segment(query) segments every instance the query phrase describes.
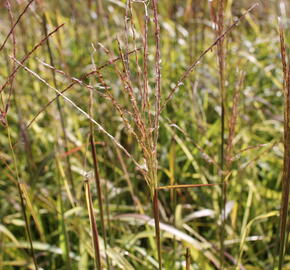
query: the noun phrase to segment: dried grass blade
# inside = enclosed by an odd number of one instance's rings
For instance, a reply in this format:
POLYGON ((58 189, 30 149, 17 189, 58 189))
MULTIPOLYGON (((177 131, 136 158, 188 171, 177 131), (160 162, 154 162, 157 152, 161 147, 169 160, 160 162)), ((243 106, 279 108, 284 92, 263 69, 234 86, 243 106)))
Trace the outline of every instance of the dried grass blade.
POLYGON ((0 48, 0 52, 1 52, 10 36, 13 32, 15 28, 21 19, 24 14, 25 14, 29 7, 34 1, 35 0, 31 0, 26 6, 22 12, 19 16, 16 21, 11 28, 4 41, 0 48))
POLYGON ((208 186, 212 186, 221 185, 219 184, 186 184, 184 185, 172 185, 164 186, 160 186, 155 189, 159 190, 174 189, 186 188, 203 187, 208 186))

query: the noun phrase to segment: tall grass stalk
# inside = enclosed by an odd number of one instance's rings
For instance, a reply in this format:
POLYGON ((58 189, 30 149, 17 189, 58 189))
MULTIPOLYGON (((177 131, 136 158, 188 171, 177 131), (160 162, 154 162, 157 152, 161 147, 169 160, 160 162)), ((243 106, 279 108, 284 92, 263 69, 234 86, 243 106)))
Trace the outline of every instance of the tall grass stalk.
MULTIPOLYGON (((153 213, 155 220, 159 220, 158 200, 156 196, 155 190, 158 185, 157 180, 157 169, 158 165, 157 148, 157 144, 159 128, 159 118, 161 111, 161 59, 160 36, 160 28, 159 23, 157 1, 153 0, 153 6, 155 34, 155 90, 154 97, 155 107, 153 121, 151 118, 151 111, 148 90, 148 80, 147 75, 148 61, 147 57, 148 39, 148 16, 146 2, 144 6, 145 14, 145 30, 143 40, 144 49, 143 53, 144 57, 144 63, 143 67, 145 68, 143 82, 140 78, 141 74, 138 70, 138 88, 142 88, 142 83, 144 88, 139 90, 143 99, 140 104, 134 92, 134 83, 131 77, 129 64, 127 63, 129 26, 127 23, 127 16, 133 17, 131 1, 127 2, 125 27, 126 33, 125 48, 127 54, 124 54, 119 39, 116 40, 121 59, 122 69, 114 62, 115 72, 121 82, 124 95, 128 96, 130 103, 130 107, 129 114, 133 120, 134 126, 130 124, 128 120, 124 117, 121 117, 127 129, 136 139, 144 157, 145 163, 143 166, 139 167, 150 190, 153 209, 153 213)), ((159 222, 157 222, 155 228, 159 266, 162 270, 161 255, 160 230, 158 230, 159 222)), ((102 44, 99 44, 112 61, 113 57, 113 52, 102 44)), ((136 37, 132 18, 130 18, 131 24, 131 31, 133 35, 133 39, 134 45, 136 37)), ((135 55, 135 61, 138 69, 140 69, 137 53, 135 55)), ((135 49, 136 52, 136 44, 135 49)))
POLYGON ((155 60, 155 77, 156 75, 155 81, 156 85, 155 90, 155 98, 156 96, 155 105, 155 114, 154 127, 155 138, 153 138, 154 143, 153 150, 153 180, 152 178, 154 190, 153 207, 155 224, 155 228, 157 247, 159 267, 159 270, 162 270, 162 264, 161 245, 160 232, 159 217, 158 192, 156 188, 158 184, 157 181, 157 172, 158 162, 157 151, 157 147, 159 132, 159 119, 161 111, 161 53, 160 30, 158 9, 158 4, 157 0, 153 0, 153 10, 154 16, 153 16, 155 27, 155 41, 156 45, 155 60))
MULTIPOLYGON (((94 131, 93 124, 94 123, 90 122, 90 135, 89 137, 92 156, 93 160, 94 174, 95 183, 97 190, 98 203, 100 214, 101 226, 104 243, 105 255, 106 259, 107 267, 108 270, 110 269, 110 265, 109 258, 107 254, 107 232, 104 217, 103 196, 102 194, 101 181, 99 173, 99 167, 98 163, 96 150, 95 146, 94 131)), ((93 90, 90 90, 90 115, 92 118, 93 114, 93 103, 94 99, 93 94, 93 90)))
MULTIPOLYGON (((225 229, 226 221, 226 211, 225 206, 226 208, 227 194, 227 183, 225 182, 224 171, 224 164, 225 142, 225 108, 226 104, 225 87, 225 57, 224 38, 221 38, 217 44, 217 49, 219 72, 220 103, 221 111, 221 134, 220 157, 221 181, 222 185, 221 204, 220 203, 221 214, 220 251, 220 266, 221 270, 225 269, 224 268, 224 259, 225 261, 224 252, 225 229)), ((219 36, 223 34, 224 28, 224 0, 218 0, 218 5, 216 27, 217 35, 219 36)))
POLYGON ((288 56, 287 58, 287 53, 284 35, 284 28, 282 20, 280 18, 279 23, 279 33, 280 39, 281 53, 283 72, 283 82, 284 104, 284 162, 283 166, 282 187, 282 194, 280 211, 279 228, 280 235, 279 248, 279 260, 278 269, 282 270, 285 254, 286 248, 288 211, 289 205, 290 174, 290 60, 288 56))
POLYGON ((30 6, 34 1, 35 0, 30 0, 28 4, 26 5, 24 9, 19 16, 11 28, 9 32, 3 42, 0 48, 0 52, 2 51, 6 44, 11 34, 12 35, 13 33, 15 28, 19 22, 30 6))
MULTIPOLYGON (((13 15, 11 9, 11 5, 9 0, 7 0, 6 3, 9 15, 9 18, 12 31, 12 36, 13 52, 13 56, 16 57, 16 39, 14 30, 13 25, 14 27, 13 20, 13 15)), ((13 80, 12 78, 10 85, 10 87, 7 102, 5 106, 5 115, 7 115, 10 105, 12 94, 16 92, 13 91, 13 80)), ((12 70, 16 69, 15 68, 15 63, 12 63, 12 70)), ((15 98, 15 102, 16 104, 16 100, 15 98)))
POLYGON ((100 251, 99 240, 99 236, 95 218, 94 214, 94 210, 93 205, 91 194, 89 179, 86 179, 85 182, 85 191, 87 206, 88 211, 92 234, 92 238, 94 250, 95 258, 95 265, 98 270, 102 270, 101 258, 100 251))
POLYGON ((186 261, 186 270, 190 270, 191 268, 191 262, 190 249, 188 248, 186 248, 186 255, 185 253, 186 261))
POLYGON ((153 201, 153 210, 154 214, 155 230, 156 238, 157 250, 158 256, 159 270, 162 270, 162 258, 161 251, 160 226, 159 206, 158 197, 158 190, 156 189, 154 190, 153 201))

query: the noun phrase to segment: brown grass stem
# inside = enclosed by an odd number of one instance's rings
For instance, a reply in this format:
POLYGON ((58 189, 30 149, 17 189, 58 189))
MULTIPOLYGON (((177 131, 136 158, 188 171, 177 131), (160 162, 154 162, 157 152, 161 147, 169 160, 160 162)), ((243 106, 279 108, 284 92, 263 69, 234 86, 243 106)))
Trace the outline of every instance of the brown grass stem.
POLYGON ((190 249, 188 248, 186 248, 186 255, 185 253, 186 261, 186 270, 190 270, 191 268, 191 262, 190 249))
POLYGON ((31 0, 25 7, 24 9, 19 16, 16 21, 11 28, 0 48, 0 52, 1 52, 9 38, 11 34, 13 34, 15 28, 21 19, 24 14, 25 14, 29 7, 34 1, 35 0, 31 0))
MULTIPOLYGON (((101 183, 101 181, 99 173, 99 168, 96 149, 95 145, 94 132, 93 124, 90 120, 90 134, 89 138, 92 156, 93 160, 94 174, 94 178, 97 191, 98 204, 100 213, 100 217, 102 233, 103 236, 105 253, 106 261, 108 270, 110 269, 110 265, 109 258, 107 252, 107 233, 104 215, 103 198, 101 183)), ((90 94, 90 103, 89 101, 90 107, 90 115, 92 118, 93 114, 93 100, 94 102, 93 93, 94 93, 91 89, 90 94)))
POLYGON ((284 103, 284 159, 283 164, 282 187, 282 193, 280 213, 279 224, 279 231, 280 235, 279 244, 279 258, 278 269, 282 270, 284 262, 285 252, 286 248, 287 228, 289 201, 290 179, 290 62, 289 57, 287 60, 287 54, 284 35, 284 27, 282 22, 280 19, 279 24, 279 33, 280 39, 281 53, 283 72, 283 81, 284 103))
MULTIPOLYGON (((225 269, 224 268, 224 261, 225 263, 224 250, 225 248, 224 243, 226 231, 225 232, 226 220, 226 213, 225 209, 227 200, 227 184, 225 181, 224 173, 225 153, 225 116, 226 104, 225 81, 225 62, 226 64, 225 58, 224 37, 218 41, 217 46, 218 65, 219 75, 220 104, 221 110, 221 127, 220 125, 221 133, 220 156, 220 162, 221 174, 220 174, 222 186, 221 203, 220 208, 222 216, 221 228, 220 237, 220 266, 221 270, 225 269)), ((218 0, 218 4, 216 20, 216 26, 217 26, 216 30, 217 36, 221 36, 224 30, 224 0, 218 0)))
POLYGON ((160 222, 159 209, 158 194, 158 190, 156 189, 154 190, 153 201, 153 208, 155 227, 155 234, 157 247, 158 259, 159 270, 162 270, 162 263, 161 246, 160 227, 160 222))
POLYGON ((85 186, 85 190, 87 206, 91 228, 92 234, 92 238, 94 250, 95 258, 95 265, 98 270, 104 269, 102 267, 101 260, 98 231, 94 214, 93 204, 91 195, 90 184, 88 179, 86 179, 84 184, 85 186))

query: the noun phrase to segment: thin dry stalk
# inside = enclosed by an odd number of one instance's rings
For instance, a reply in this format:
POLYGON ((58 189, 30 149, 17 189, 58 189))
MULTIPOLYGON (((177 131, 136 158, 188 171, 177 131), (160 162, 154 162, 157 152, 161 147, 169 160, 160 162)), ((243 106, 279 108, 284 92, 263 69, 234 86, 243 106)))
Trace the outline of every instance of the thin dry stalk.
POLYGON ((221 184, 185 184, 183 185, 176 185, 160 186, 155 189, 157 190, 178 189, 190 188, 197 187, 204 187, 220 185, 221 184))
MULTIPOLYGON (((16 41, 15 34, 13 26, 13 14, 12 14, 10 1, 7 0, 6 3, 7 3, 7 7, 9 15, 10 23, 11 23, 12 35, 13 52, 13 56, 16 57, 16 41)), ((12 79, 10 83, 10 88, 7 102, 5 108, 5 116, 7 115, 10 105, 12 93, 13 93, 13 83, 14 79, 12 79)), ((13 61, 12 66, 12 70, 16 69, 15 68, 15 64, 13 61)))
POLYGON ((159 209, 158 194, 158 190, 156 189, 154 190, 153 201, 153 208, 155 227, 156 240, 157 246, 158 260, 159 266, 159 270, 162 270, 162 261, 161 250, 161 246, 160 227, 160 222, 159 209))
POLYGON ((289 202, 290 178, 290 62, 289 57, 287 60, 287 54, 284 35, 284 28, 283 24, 280 19, 279 24, 279 28, 280 40, 281 52, 283 71, 283 81, 284 103, 284 161, 283 168, 282 189, 282 193, 280 213, 280 217, 279 221, 280 225, 279 232, 280 230, 279 253, 279 260, 278 269, 282 270, 283 267, 286 248, 287 229, 287 225, 289 202))
POLYGON ((102 270, 101 259, 99 241, 99 236, 95 218, 94 213, 93 205, 92 200, 90 186, 89 181, 90 180, 86 179, 84 185, 85 183, 85 190, 87 206, 88 211, 89 215, 90 222, 92 233, 92 239, 94 248, 95 256, 95 266, 96 266, 98 270, 102 270))
MULTIPOLYGON (((224 38, 221 38, 217 44, 218 65, 219 73, 219 82, 220 96, 221 118, 221 133, 220 156, 221 180, 222 186, 221 203, 220 207, 222 215, 222 219, 220 231, 220 266, 221 270, 225 269, 224 268, 224 263, 225 259, 224 254, 224 242, 225 238, 226 212, 225 210, 227 198, 227 184, 225 181, 224 173, 225 153, 225 108, 226 104, 225 81, 225 57, 224 38)), ((217 27, 216 30, 217 36, 221 36, 224 30, 224 0, 218 0, 218 7, 216 21, 215 23, 217 27)))
MULTIPOLYGON (((102 194, 101 181, 99 173, 99 169, 97 155, 95 146, 94 133, 93 123, 91 121, 90 124, 90 137, 89 135, 92 156, 94 168, 94 175, 95 183, 97 190, 98 203, 100 212, 100 216, 102 232, 104 243, 105 252, 106 256, 107 268, 110 269, 110 265, 109 258, 107 254, 107 234, 105 222, 104 217, 103 196, 102 194)), ((92 118, 93 114, 93 92, 91 89, 90 94, 90 115, 92 118)))
POLYGON ((186 248, 186 256, 185 254, 186 260, 186 270, 190 270, 191 268, 191 259, 190 252, 189 248, 186 248))
POLYGON ((0 52, 1 52, 9 38, 11 34, 13 34, 15 28, 21 19, 24 14, 25 14, 29 7, 34 1, 35 0, 31 0, 26 6, 19 16, 16 21, 11 28, 4 41, 0 48, 0 52))
MULTIPOLYGON (((60 158, 65 158, 67 154, 68 155, 71 155, 79 151, 83 148, 87 146, 86 144, 82 144, 82 145, 75 147, 71 149, 67 152, 61 153, 59 154, 60 158)), ((95 141, 95 145, 103 146, 107 145, 105 143, 101 141, 97 141, 96 143, 95 141)))
POLYGON ((125 59, 125 63, 127 67, 128 71, 129 69, 129 59, 127 54, 129 50, 129 22, 131 19, 132 14, 130 14, 131 2, 132 1, 128 0, 126 2, 126 7, 125 16, 124 20, 125 20, 124 24, 125 36, 125 48, 126 52, 125 59))

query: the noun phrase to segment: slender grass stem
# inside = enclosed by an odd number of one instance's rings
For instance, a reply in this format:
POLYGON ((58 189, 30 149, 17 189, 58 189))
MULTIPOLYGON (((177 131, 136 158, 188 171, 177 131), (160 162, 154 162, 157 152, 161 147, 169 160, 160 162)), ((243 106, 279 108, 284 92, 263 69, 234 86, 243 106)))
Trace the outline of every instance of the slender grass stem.
POLYGON ((279 224, 279 231, 280 235, 279 244, 279 258, 278 269, 282 270, 284 262, 286 246, 287 232, 287 225, 288 215, 289 201, 290 179, 290 63, 289 57, 287 60, 287 56, 284 34, 284 27, 282 22, 280 19, 279 24, 279 29, 280 39, 281 53, 283 72, 283 81, 284 103, 284 158, 283 165, 282 188, 282 193, 280 213, 279 224))
POLYGON ((92 234, 92 238, 94 250, 95 260, 95 265, 98 270, 104 269, 102 268, 100 251, 99 241, 99 237, 98 230, 96 225, 96 221, 95 219, 93 206, 91 194, 90 185, 88 178, 85 181, 85 190, 87 206, 91 226, 92 234))
POLYGON ((185 254, 186 260, 186 270, 190 270, 191 268, 191 262, 190 249, 188 248, 186 248, 186 256, 185 254))
POLYGON ((162 270, 162 262, 161 247, 160 228, 160 224, 159 209, 158 194, 158 190, 156 189, 154 190, 153 201, 153 208, 155 227, 156 240, 158 257, 159 270, 162 270))

